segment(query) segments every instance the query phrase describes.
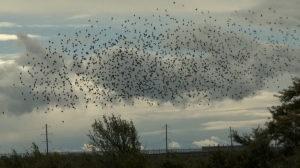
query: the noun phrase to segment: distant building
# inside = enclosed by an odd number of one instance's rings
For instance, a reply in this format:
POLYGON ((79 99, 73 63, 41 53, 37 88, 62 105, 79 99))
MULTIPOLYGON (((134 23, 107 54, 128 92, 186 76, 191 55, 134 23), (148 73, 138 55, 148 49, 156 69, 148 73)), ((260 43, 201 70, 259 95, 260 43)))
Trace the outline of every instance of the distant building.
POLYGON ((227 145, 228 146, 223 145, 223 146, 218 145, 216 146, 202 146, 202 151, 204 152, 213 151, 211 150, 216 150, 220 149, 221 150, 236 149, 243 149, 243 146, 241 145, 235 145, 231 146, 227 145))

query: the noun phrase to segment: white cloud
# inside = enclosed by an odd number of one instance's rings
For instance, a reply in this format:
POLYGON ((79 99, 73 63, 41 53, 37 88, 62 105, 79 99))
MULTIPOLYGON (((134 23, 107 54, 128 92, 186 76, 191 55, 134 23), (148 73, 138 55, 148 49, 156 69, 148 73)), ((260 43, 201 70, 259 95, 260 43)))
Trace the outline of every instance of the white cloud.
POLYGON ((0 59, 0 64, 10 65, 14 65, 15 64, 15 60, 6 60, 4 61, 0 59))
POLYGON ((22 26, 15 23, 7 22, 0 22, 0 27, 22 27, 22 26))
POLYGON ((220 139, 218 137, 212 136, 211 139, 216 141, 220 141, 220 139))
POLYGON ((257 120, 253 120, 237 121, 222 121, 208 122, 201 125, 203 125, 206 127, 201 130, 213 130, 228 129, 229 127, 238 128, 247 128, 259 125, 263 125, 267 120, 268 119, 255 119, 257 120))
POLYGON ((211 145, 218 145, 218 143, 212 140, 206 139, 204 140, 198 141, 194 141, 192 144, 199 146, 199 147, 211 145))
POLYGON ((51 28, 56 27, 54 28, 68 27, 79 28, 92 26, 89 24, 70 24, 56 25, 46 24, 38 25, 40 24, 36 24, 34 25, 26 25, 27 27, 31 27, 46 28, 51 28))
POLYGON ((56 149, 54 149, 53 152, 59 152, 57 153, 62 152, 60 150, 56 149))
POLYGON ((100 151, 100 149, 96 147, 95 147, 92 145, 88 144, 84 144, 82 148, 81 146, 81 150, 88 151, 92 151, 92 147, 93 148, 97 151, 100 151))
MULTIPOLYGON (((95 147, 92 145, 87 144, 83 144, 83 146, 79 149, 65 149, 66 152, 83 152, 87 151, 88 152, 92 151, 93 146, 94 147, 96 151, 100 151, 100 149, 96 147, 95 147)), ((60 151, 55 149, 55 151, 57 151, 62 152, 60 151)))
POLYGON ((68 19, 78 19, 87 18, 93 16, 93 14, 78 14, 80 15, 75 15, 71 17, 66 18, 68 19))
POLYGON ((195 141, 191 144, 193 144, 200 147, 204 146, 215 145, 221 144, 228 143, 227 141, 223 140, 222 141, 219 137, 213 136, 212 136, 210 140, 208 139, 203 140, 199 141, 195 141))
POLYGON ((219 138, 215 136, 213 136, 212 135, 211 140, 221 143, 229 143, 227 141, 223 140, 222 140, 219 138))
MULTIPOLYGON (((0 41, 16 40, 18 39, 16 35, 12 34, 0 34, 0 41)), ((46 39, 50 37, 44 37, 37 35, 28 34, 28 38, 29 37, 40 39, 46 39)))
POLYGON ((169 147, 177 148, 180 148, 180 144, 177 142, 173 141, 167 145, 169 145, 169 147))
POLYGON ((0 41, 14 40, 18 39, 17 38, 17 36, 16 35, 8 34, 0 34, 0 41))
POLYGON ((11 60, 15 59, 20 56, 21 53, 17 53, 13 54, 0 54, 0 60, 5 60, 3 59, 7 60, 11 60))

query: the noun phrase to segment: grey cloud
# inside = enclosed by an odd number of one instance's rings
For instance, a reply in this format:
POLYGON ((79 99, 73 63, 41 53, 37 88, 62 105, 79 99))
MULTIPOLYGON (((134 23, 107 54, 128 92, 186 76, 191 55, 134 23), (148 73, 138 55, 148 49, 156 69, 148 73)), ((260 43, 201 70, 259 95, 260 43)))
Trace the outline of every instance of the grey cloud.
POLYGON ((241 24, 242 23, 263 28, 271 28, 275 31, 281 30, 285 30, 288 28, 299 29, 300 24, 299 11, 300 3, 296 0, 283 1, 277 0, 265 0, 258 3, 250 8, 244 8, 232 13, 231 16, 236 19, 237 23, 241 24))
POLYGON ((44 45, 29 37, 24 33, 20 31, 15 32, 19 40, 15 41, 16 46, 23 47, 24 51, 15 61, 14 63, 9 64, 5 64, 1 68, 0 82, 2 83, 0 88, 3 110, 9 112, 6 114, 11 114, 20 115, 31 112, 35 109, 47 109, 44 111, 48 111, 56 107, 57 104, 59 108, 74 108, 75 102, 79 103, 76 97, 82 94, 77 92, 72 88, 71 77, 76 73, 68 72, 67 67, 70 60, 64 53, 58 52, 50 52, 44 45))
MULTIPOLYGON (((222 29, 218 25, 214 26, 209 23, 195 26, 181 26, 184 28, 176 28, 167 39, 162 42, 163 46, 170 51, 175 50, 183 51, 183 55, 193 55, 203 57, 200 61, 195 61, 200 65, 198 69, 202 71, 204 77, 218 81, 218 79, 225 88, 229 88, 230 92, 228 95, 235 95, 231 98, 238 100, 251 95, 251 93, 259 90, 263 88, 263 86, 267 85, 269 80, 274 81, 285 72, 293 74, 299 71, 298 67, 299 63, 297 52, 300 50, 294 46, 291 46, 283 43, 275 44, 271 44, 255 39, 255 37, 237 31, 222 29), (207 71, 204 67, 210 67, 207 71)), ((214 92, 214 96, 222 96, 219 94, 214 92)), ((186 66, 189 68, 192 66, 186 66)))
POLYGON ((241 6, 248 6, 253 4, 253 2, 246 2, 242 4, 237 4, 238 0, 231 0, 230 3, 221 1, 217 3, 221 5, 214 5, 200 1, 196 0, 184 1, 178 1, 174 6, 173 1, 161 1, 157 0, 149 1, 141 1, 137 0, 125 1, 121 0, 109 1, 99 1, 89 0, 85 1, 75 0, 69 1, 71 0, 63 1, 55 0, 42 2, 35 0, 30 0, 29 2, 25 2, 20 0, 10 1, 6 0, 5 5, 0 6, 0 11, 4 13, 22 13, 26 14, 31 13, 39 13, 37 14, 46 13, 50 13, 73 14, 78 17, 78 15, 90 15, 102 13, 114 14, 117 13, 122 13, 122 14, 130 12, 140 13, 151 12, 156 11, 156 8, 160 8, 159 12, 163 13, 165 9, 169 9, 169 11, 175 13, 179 12, 184 13, 190 13, 195 10, 195 5, 204 10, 213 10, 217 11, 232 10, 241 6), (181 7, 185 4, 185 8, 181 7))
POLYGON ((252 108, 245 109, 247 110, 252 110, 250 111, 254 110, 252 111, 261 110, 267 110, 267 107, 256 107, 252 108))
MULTIPOLYGON (((63 51, 57 52, 52 49, 46 50, 45 46, 27 37, 25 33, 17 32, 18 40, 16 44, 24 47, 26 52, 15 62, 21 66, 26 64, 26 68, 32 68, 32 73, 39 69, 31 66, 40 63, 40 74, 32 74, 26 78, 28 83, 36 83, 41 85, 55 81, 51 88, 51 101, 59 92, 64 103, 68 104, 72 94, 72 104, 76 101, 89 103, 93 102, 103 107, 121 103, 133 104, 135 99, 145 101, 151 104, 170 102, 177 106, 193 104, 202 104, 211 101, 220 101, 226 98, 238 100, 251 96, 268 84, 268 80, 273 82, 283 73, 297 73, 299 61, 297 54, 298 49, 294 46, 284 43, 284 38, 277 44, 266 43, 257 39, 258 35, 253 35, 215 24, 213 20, 197 25, 192 22, 179 21, 177 29, 175 24, 166 31, 150 41, 152 31, 141 33, 139 38, 135 38, 124 36, 118 39, 123 44, 106 41, 111 46, 99 47, 98 53, 95 48, 99 44, 96 39, 102 36, 95 37, 89 28, 88 35, 81 35, 77 42, 69 38, 61 38, 63 51), (71 44, 83 47, 81 52, 74 50, 76 60, 72 59, 68 56, 72 51, 68 48, 71 44), (46 81, 41 79, 43 75, 47 77, 46 81), (32 62, 27 66, 28 58, 32 62), (25 56, 29 52, 29 57, 25 56), (83 55, 82 60, 79 55, 83 55)), ((42 87, 37 86, 36 88, 48 92, 42 87)), ((253 27, 250 31, 257 30, 253 27)))
POLYGON ((31 112, 35 106, 35 104, 42 103, 37 101, 33 102, 29 101, 24 101, 24 97, 28 97, 26 96, 30 92, 30 88, 22 87, 18 86, 19 81, 18 77, 20 76, 20 70, 13 65, 15 64, 7 64, 9 65, 5 65, 1 66, 0 73, 0 82, 1 104, 2 109, 7 113, 5 114, 11 114, 13 113, 19 115, 17 114, 22 114, 26 113, 31 112), (24 95, 21 94, 23 91, 24 95))

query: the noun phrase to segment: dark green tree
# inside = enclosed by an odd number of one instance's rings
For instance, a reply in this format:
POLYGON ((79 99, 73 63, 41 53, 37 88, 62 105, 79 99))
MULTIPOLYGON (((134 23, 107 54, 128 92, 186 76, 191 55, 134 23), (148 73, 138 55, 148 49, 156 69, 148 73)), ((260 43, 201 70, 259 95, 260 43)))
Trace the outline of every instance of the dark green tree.
POLYGON ((291 158, 295 158, 295 156, 299 156, 300 128, 300 78, 292 78, 293 82, 293 85, 279 92, 279 95, 275 95, 273 96, 278 97, 282 104, 279 106, 275 106, 268 108, 272 116, 272 120, 265 123, 266 127, 265 129, 259 128, 253 129, 252 134, 243 134, 241 137, 235 130, 233 134, 234 141, 244 146, 244 150, 241 151, 240 159, 239 166, 243 167, 247 167, 248 164, 251 167, 280 167, 289 165, 289 167, 294 167, 299 163, 291 162, 291 158), (271 142, 274 140, 278 140, 278 144, 281 144, 285 147, 282 149, 275 149, 271 147, 271 142))
POLYGON ((245 134, 244 132, 243 136, 240 136, 237 131, 233 131, 233 137, 234 141, 242 145, 243 146, 243 150, 241 150, 239 155, 237 156, 240 160, 239 162, 239 166, 244 167, 258 167, 263 168, 272 167, 272 160, 276 157, 277 153, 273 150, 271 146, 272 138, 269 133, 267 129, 263 129, 258 126, 257 128, 253 129, 252 133, 250 134, 245 134))
POLYGON ((112 117, 106 117, 106 115, 103 115, 103 121, 94 119, 96 120, 92 126, 94 132, 88 131, 91 133, 87 135, 90 139, 90 145, 98 149, 105 154, 114 155, 121 157, 130 154, 138 154, 141 148, 141 144, 138 140, 139 136, 132 121, 129 122, 120 118, 120 116, 116 117, 112 113, 112 117))
POLYGON ((282 105, 278 106, 272 106, 269 110, 272 115, 272 120, 266 123, 268 130, 270 135, 271 134, 274 139, 278 140, 278 144, 283 144, 287 148, 291 149, 300 147, 300 110, 300 78, 292 78, 293 82, 293 85, 288 87, 288 89, 284 89, 278 93, 280 94, 273 96, 278 97, 282 105))

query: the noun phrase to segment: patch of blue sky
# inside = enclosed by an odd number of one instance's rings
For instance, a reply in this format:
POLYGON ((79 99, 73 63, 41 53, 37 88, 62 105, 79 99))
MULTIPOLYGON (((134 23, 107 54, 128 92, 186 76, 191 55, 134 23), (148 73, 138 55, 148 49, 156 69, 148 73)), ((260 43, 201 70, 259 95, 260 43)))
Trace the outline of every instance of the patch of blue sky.
POLYGON ((0 46, 1 54, 12 54, 18 52, 23 52, 19 50, 21 49, 16 49, 18 48, 14 47, 14 40, 11 40, 7 41, 0 41, 0 46))
MULTIPOLYGON (((168 17, 164 14, 155 14, 157 15, 145 16, 131 16, 131 18, 127 20, 128 16, 114 16, 110 17, 104 16, 93 16, 89 19, 85 18, 77 19, 56 19, 54 24, 55 17, 49 17, 48 19, 44 17, 34 16, 37 19, 31 19, 28 22, 12 16, 12 21, 22 25, 22 27, 14 28, 2 28, 1 30, 7 34, 15 34, 15 30, 20 30, 29 34, 37 35, 45 38, 37 39, 46 45, 49 40, 58 42, 59 37, 57 37, 58 33, 67 37, 75 39, 75 32, 81 31, 82 35, 88 28, 88 34, 97 33, 102 29, 107 29, 111 28, 109 32, 102 32, 97 43, 103 44, 97 47, 100 51, 105 47, 109 47, 109 45, 124 45, 123 41, 115 42, 108 42, 118 36, 123 35, 126 39, 135 42, 127 47, 137 48, 141 50, 160 52, 160 55, 176 55, 176 51, 161 52, 162 50, 161 45, 157 43, 177 28, 175 24, 179 23, 185 19, 184 17, 173 20, 168 17), (91 24, 94 28, 89 28, 91 24), (138 35, 142 33, 142 37, 138 35), (83 19, 85 24, 82 24, 83 19), (125 27, 125 20, 127 24, 125 27), (143 42, 140 40, 143 39, 143 42)), ((2 50, 3 53, 12 53, 16 50, 13 46, 13 41, 3 41, 2 50)), ((87 45, 82 48, 88 49, 89 45, 87 45)), ((200 19, 199 22, 203 21, 205 19, 200 19)), ((57 47, 58 51, 62 49, 57 47)), ((61 44, 62 46, 67 44, 61 44)))

